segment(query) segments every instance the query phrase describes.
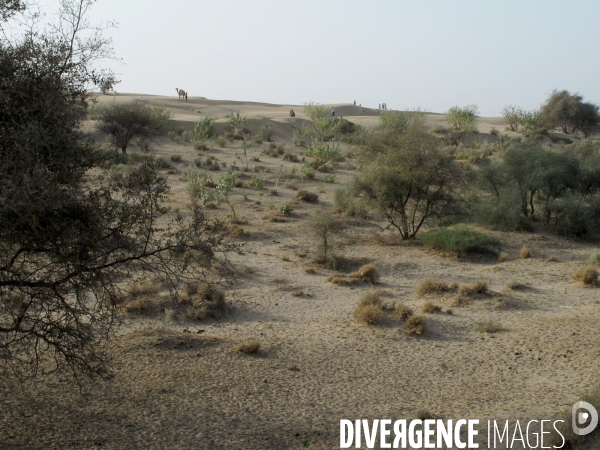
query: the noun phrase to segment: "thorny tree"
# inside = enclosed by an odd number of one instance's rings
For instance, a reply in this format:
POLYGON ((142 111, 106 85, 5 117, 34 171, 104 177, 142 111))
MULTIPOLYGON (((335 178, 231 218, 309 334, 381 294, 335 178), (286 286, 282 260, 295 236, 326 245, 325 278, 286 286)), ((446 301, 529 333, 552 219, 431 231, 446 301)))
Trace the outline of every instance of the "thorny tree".
MULTIPOLYGON (((231 249, 195 205, 186 217, 172 217, 162 203, 169 189, 150 156, 126 179, 108 183, 92 176, 90 170, 102 163, 103 155, 80 130, 89 101, 88 88, 102 84, 111 74, 93 70, 92 62, 110 53, 110 42, 103 39, 98 29, 90 28, 85 16, 93 1, 87 0, 63 0, 59 24, 40 33, 31 28, 16 39, 0 41, 0 360, 17 375, 30 376, 57 370, 67 370, 77 378, 106 374, 106 343, 117 317, 115 306, 119 299, 123 282, 133 275, 151 274, 175 289, 184 282, 221 279, 227 276, 226 258, 219 255, 231 249)), ((22 7, 20 2, 0 0, 0 16, 5 20, 22 7)))
POLYGON ((356 177, 353 188, 355 192, 363 195, 368 202, 383 213, 390 225, 396 229, 404 240, 414 238, 424 224, 461 213, 461 202, 457 196, 458 187, 464 182, 464 173, 451 159, 441 152, 439 140, 426 131, 423 114, 417 112, 407 115, 406 121, 398 121, 399 126, 377 132, 369 133, 364 137, 361 147, 361 166, 360 175, 356 177))

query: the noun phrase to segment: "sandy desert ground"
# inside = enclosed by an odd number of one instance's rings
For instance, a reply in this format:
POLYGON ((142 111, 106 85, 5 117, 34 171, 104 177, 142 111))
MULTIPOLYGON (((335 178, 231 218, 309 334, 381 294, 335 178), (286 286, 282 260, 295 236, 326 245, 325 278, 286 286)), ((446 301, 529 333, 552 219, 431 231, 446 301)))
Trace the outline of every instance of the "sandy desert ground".
MULTIPOLYGON (((279 173, 302 165, 261 154, 262 145, 254 144, 249 148, 250 172, 240 175, 252 177, 254 165, 272 170, 256 174, 266 181, 264 190, 246 189, 247 201, 236 188, 233 199, 245 233, 240 239, 246 254, 231 257, 239 275, 227 296, 234 310, 224 319, 195 322, 179 318, 166 324, 164 314, 128 315, 113 345, 115 377, 79 391, 68 381, 52 377, 24 393, 17 384, 0 383, 0 449, 144 449, 256 449, 339 448, 339 420, 397 417, 411 419, 426 412, 435 418, 468 418, 506 420, 552 419, 579 399, 579 395, 597 386, 600 349, 600 290, 575 283, 570 276, 589 256, 595 246, 541 233, 488 233, 499 239, 510 260, 500 263, 492 255, 458 259, 429 252, 415 243, 403 243, 380 232, 385 223, 374 216, 365 221, 348 219, 349 230, 337 251, 351 262, 351 271, 366 263, 376 264, 382 274, 379 285, 335 286, 326 281, 332 271, 317 267, 315 274, 305 272, 315 251, 314 240, 305 232, 308 219, 320 209, 333 211, 332 190, 350 181, 358 163, 350 157, 335 165, 336 184, 325 183, 321 172, 312 180, 288 177, 277 184, 277 196, 269 195, 279 173), (391 321, 368 327, 353 320, 352 310, 363 293, 377 289, 387 290, 387 301, 400 301, 418 311, 427 299, 442 305, 443 311, 425 315, 429 329, 425 335, 416 337, 405 334, 402 323, 391 321), (454 283, 486 282, 491 293, 474 297, 467 305, 455 306, 456 292, 423 299, 414 293, 416 282, 426 276, 454 283), (475 333, 472 324, 484 320, 498 320, 506 330, 493 334, 475 333), (260 342, 260 352, 252 355, 233 353, 232 348, 248 339, 260 342), (269 221, 276 208, 290 201, 295 211, 283 223, 269 221), (311 204, 295 199, 297 187, 319 193, 319 203, 311 204), (518 258, 523 244, 533 249, 531 259, 518 258), (524 286, 514 291, 506 286, 512 278, 524 286)), ((289 152, 305 152, 291 143, 292 128, 306 121, 301 105, 277 105, 191 98, 181 103, 174 97, 122 94, 101 97, 99 102, 158 102, 170 108, 178 125, 188 131, 206 113, 217 117, 217 131, 221 133, 227 112, 238 110, 252 119, 251 136, 265 123, 274 126, 276 142, 285 141, 289 152), (292 107, 297 113, 293 120, 288 113, 292 107)), ((176 142, 166 136, 153 144, 157 154, 169 159, 171 155, 183 155, 167 176, 172 186, 170 206, 185 211, 190 201, 182 175, 198 156, 207 157, 188 142, 176 142)), ((377 126, 378 111, 349 104, 335 104, 337 115, 367 126, 377 126)), ((219 161, 245 167, 238 140, 210 151, 219 161)), ((481 118, 480 132, 505 128, 501 118, 481 118)), ((207 212, 221 218, 230 213, 227 205, 207 212)), ((428 114, 430 124, 443 123, 443 115, 428 114)), ((581 448, 599 448, 597 441, 581 448)))

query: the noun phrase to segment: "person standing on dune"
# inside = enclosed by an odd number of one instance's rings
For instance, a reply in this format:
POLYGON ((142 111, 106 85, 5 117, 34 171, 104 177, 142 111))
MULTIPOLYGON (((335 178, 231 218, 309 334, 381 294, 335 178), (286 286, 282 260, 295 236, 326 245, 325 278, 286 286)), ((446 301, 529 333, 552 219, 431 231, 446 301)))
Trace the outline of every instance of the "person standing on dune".
POLYGON ((334 117, 335 115, 335 110, 333 106, 331 109, 331 116, 334 117))

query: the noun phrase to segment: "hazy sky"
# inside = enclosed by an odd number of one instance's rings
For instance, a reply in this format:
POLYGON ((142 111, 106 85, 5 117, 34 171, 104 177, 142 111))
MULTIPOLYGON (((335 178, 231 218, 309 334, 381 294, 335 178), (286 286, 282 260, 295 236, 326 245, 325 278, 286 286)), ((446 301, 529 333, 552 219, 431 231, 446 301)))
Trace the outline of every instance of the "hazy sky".
POLYGON ((600 104, 600 0, 507 0, 497 1, 475 0, 382 0, 366 1, 344 0, 210 0, 98 0, 91 13, 92 20, 114 19, 120 27, 107 33, 113 37, 116 54, 125 63, 112 65, 122 81, 116 91, 174 95, 176 87, 186 89, 190 95, 219 99, 298 104, 308 101, 327 103, 357 102, 374 108, 383 101, 395 109, 421 107, 434 112, 443 112, 455 105, 477 104, 482 116, 497 116, 506 104, 515 104, 530 109, 537 108, 554 88, 581 93, 587 101, 600 104))

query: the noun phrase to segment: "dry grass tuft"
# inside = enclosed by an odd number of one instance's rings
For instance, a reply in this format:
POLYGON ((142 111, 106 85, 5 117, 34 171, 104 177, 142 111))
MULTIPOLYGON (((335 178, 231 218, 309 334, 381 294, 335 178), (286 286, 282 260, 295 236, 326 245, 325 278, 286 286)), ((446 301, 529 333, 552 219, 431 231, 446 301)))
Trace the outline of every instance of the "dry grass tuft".
POLYGON ((297 162, 298 160, 298 158, 296 154, 292 153, 286 151, 283 155, 283 160, 291 162, 297 162))
POLYGON ((473 331, 483 333, 493 334, 494 333, 505 330, 505 329, 498 321, 486 321, 476 322, 473 326, 473 331))
POLYGON ((148 280, 143 282, 137 281, 129 283, 126 289, 127 294, 131 297, 149 296, 158 294, 162 288, 156 283, 148 280))
POLYGON ((241 343, 237 345, 234 349, 235 352, 238 353, 250 354, 254 354, 258 352, 260 348, 260 343, 254 340, 251 340, 244 343, 241 343))
POLYGON ((590 285, 597 286, 598 284, 598 272, 596 268, 592 265, 587 265, 580 267, 576 273, 572 275, 572 278, 577 281, 581 282, 586 285, 590 285))
POLYGON ((364 295, 362 299, 358 303, 353 312, 353 317, 360 322, 369 325, 374 325, 380 322, 383 315, 384 304, 379 296, 375 291, 364 295))
POLYGON ((331 274, 327 279, 327 281, 337 285, 344 286, 355 286, 360 284, 360 280, 356 278, 349 278, 342 274, 331 274))
POLYGON ((301 291, 296 291, 291 293, 291 295, 295 297, 299 297, 304 295, 304 292, 300 290, 301 291))
POLYGON ((548 259, 547 261, 552 262, 557 262, 558 260, 556 256, 555 255, 551 255, 548 259))
POLYGON ((438 305, 428 301, 423 304, 422 308, 422 312, 427 314, 431 314, 436 312, 441 311, 442 308, 438 305))
POLYGON ((500 263, 505 262, 509 260, 509 254, 506 252, 501 252, 499 256, 498 261, 500 263))
POLYGON ((464 296, 470 296, 476 293, 482 294, 486 294, 488 289, 487 288, 487 283, 482 281, 478 281, 471 285, 460 285, 458 289, 459 295, 464 296))
POLYGON ((395 318, 402 321, 406 320, 414 314, 413 310, 409 307, 401 303, 396 303, 394 307, 393 316, 395 318))
POLYGON ((520 256, 522 259, 526 259, 531 257, 532 252, 530 248, 526 245, 524 245, 520 251, 520 256))
POLYGON ((412 315, 407 321, 407 326, 405 332, 410 335, 421 335, 425 332, 427 328, 426 321, 423 317, 416 315, 412 315))
POLYGON ((511 278, 507 284, 507 287, 512 290, 517 290, 522 288, 523 286, 522 284, 515 279, 513 278, 511 278))
POLYGON ((319 199, 319 198, 318 194, 304 190, 301 190, 297 191, 296 197, 301 200, 311 203, 317 203, 319 199))
POLYGON ((139 314, 148 313, 151 309, 151 302, 145 297, 140 297, 125 303, 124 308, 125 312, 130 313, 135 313, 139 314))
POLYGON ((350 276, 354 278, 358 278, 365 282, 372 284, 378 283, 380 276, 378 268, 373 264, 367 264, 362 266, 359 270, 350 274, 350 276))
POLYGON ((415 291, 418 296, 422 296, 430 294, 437 294, 443 292, 450 291, 451 289, 449 285, 446 282, 429 278, 425 278, 418 281, 415 287, 415 291))
POLYGON ((315 268, 309 267, 305 269, 305 273, 308 274, 315 274, 317 272, 315 268))
POLYGON ((225 298, 225 292, 218 287, 209 285, 208 283, 203 283, 199 285, 197 292, 190 296, 191 307, 186 311, 186 318, 196 320, 203 320, 207 318, 212 318, 216 319, 226 314, 228 310, 228 307, 225 298))

